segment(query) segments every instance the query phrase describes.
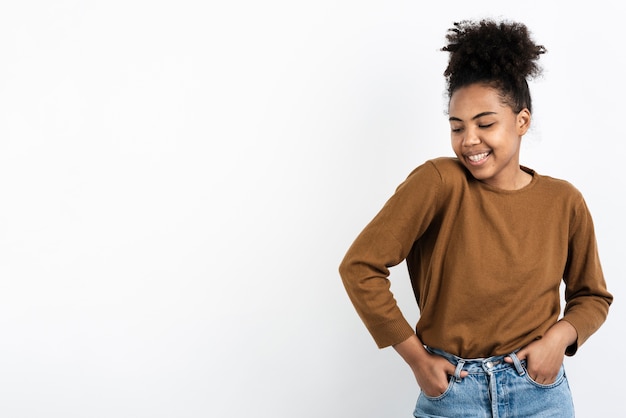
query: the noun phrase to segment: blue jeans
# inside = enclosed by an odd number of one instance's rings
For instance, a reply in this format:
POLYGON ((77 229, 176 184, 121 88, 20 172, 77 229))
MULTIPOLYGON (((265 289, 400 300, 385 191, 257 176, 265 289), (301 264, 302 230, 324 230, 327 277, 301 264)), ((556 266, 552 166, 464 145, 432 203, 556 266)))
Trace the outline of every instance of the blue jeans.
POLYGON ((574 407, 563 365, 554 383, 545 385, 534 382, 525 370, 526 361, 520 361, 514 352, 509 355, 515 364, 504 363, 504 356, 475 359, 463 359, 437 349, 427 348, 431 353, 442 356, 456 366, 455 375, 450 377, 448 388, 443 394, 437 397, 430 397, 421 392, 414 413, 415 418, 512 418, 530 417, 543 418, 574 418, 574 407), (469 373, 467 377, 460 379, 460 374, 463 369, 469 373))

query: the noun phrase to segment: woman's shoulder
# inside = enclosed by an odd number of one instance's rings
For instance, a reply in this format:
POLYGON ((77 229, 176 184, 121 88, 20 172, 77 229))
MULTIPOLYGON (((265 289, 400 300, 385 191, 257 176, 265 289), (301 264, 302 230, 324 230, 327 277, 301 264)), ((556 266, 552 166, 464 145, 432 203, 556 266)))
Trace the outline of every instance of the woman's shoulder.
POLYGON ((552 209, 559 211, 563 214, 568 213, 583 213, 587 211, 585 199, 582 192, 572 183, 564 179, 535 173, 537 180, 534 187, 531 188, 534 198, 544 202, 552 209))
POLYGON ((468 172, 456 158, 448 157, 439 157, 424 161, 423 163, 412 170, 403 183, 402 182, 396 191, 405 190, 412 194, 420 195, 425 192, 441 195, 460 188, 466 187, 468 180, 468 172))
POLYGON ((439 157, 427 160, 419 166, 414 169, 409 175, 409 178, 417 174, 426 173, 435 174, 443 180, 456 177, 465 178, 467 173, 465 169, 458 159, 454 157, 439 157))
POLYGON ((569 195, 575 197, 582 197, 582 194, 578 188, 571 182, 561 178, 553 177, 548 175, 540 174, 535 172, 532 174, 538 178, 537 183, 541 188, 550 192, 550 193, 557 194, 569 195))

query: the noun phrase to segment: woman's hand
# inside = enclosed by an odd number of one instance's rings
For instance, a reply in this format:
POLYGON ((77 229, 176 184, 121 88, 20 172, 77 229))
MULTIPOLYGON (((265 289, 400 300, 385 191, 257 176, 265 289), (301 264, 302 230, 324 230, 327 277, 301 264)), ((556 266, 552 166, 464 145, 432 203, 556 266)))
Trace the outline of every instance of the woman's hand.
MULTIPOLYGON (((415 335, 400 343, 393 346, 411 368, 418 384, 426 396, 435 397, 442 395, 446 391, 448 386, 449 376, 454 375, 455 367, 446 359, 440 356, 429 353, 424 347, 418 337, 415 335)), ((468 371, 462 371, 460 375, 462 379, 468 375, 468 371)))
MULTIPOLYGON (((536 340, 519 350, 516 354, 520 361, 526 360, 526 368, 530 378, 534 381, 540 384, 547 385, 555 382, 560 369, 563 363, 566 348, 575 342, 577 338, 577 333, 574 327, 566 321, 560 321, 551 327, 541 339, 536 340)), ((504 359, 508 363, 513 363, 513 361, 509 356, 504 359)))
MULTIPOLYGON (((411 367, 418 384, 426 396, 437 397, 441 395, 447 390, 449 383, 449 377, 454 375, 455 371, 455 366, 451 364, 448 360, 440 356, 426 352, 427 356, 419 363, 411 367)), ((461 378, 466 377, 468 373, 467 371, 461 371, 461 378)))

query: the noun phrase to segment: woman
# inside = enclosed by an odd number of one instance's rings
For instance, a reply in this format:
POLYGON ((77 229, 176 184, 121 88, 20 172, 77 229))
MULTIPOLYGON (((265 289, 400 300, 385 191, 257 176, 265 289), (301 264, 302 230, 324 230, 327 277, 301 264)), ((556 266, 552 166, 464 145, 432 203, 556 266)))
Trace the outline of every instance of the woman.
POLYGON ((393 346, 411 368, 421 389, 414 417, 574 417, 573 402, 563 367, 563 356, 572 354, 603 324, 613 297, 607 290, 598 255, 592 219, 581 193, 568 182, 543 175, 519 164, 521 140, 531 125, 532 105, 527 80, 541 73, 537 61, 546 48, 533 42, 525 24, 483 20, 458 22, 448 32, 445 50, 451 54, 445 74, 448 85, 451 139, 456 158, 444 157, 427 161, 415 169, 353 243, 340 265, 340 273, 352 302, 379 347, 393 346), (389 268, 405 260, 421 315, 415 329, 406 322, 389 289, 389 268), (560 319, 560 281, 565 283, 565 308, 560 319))

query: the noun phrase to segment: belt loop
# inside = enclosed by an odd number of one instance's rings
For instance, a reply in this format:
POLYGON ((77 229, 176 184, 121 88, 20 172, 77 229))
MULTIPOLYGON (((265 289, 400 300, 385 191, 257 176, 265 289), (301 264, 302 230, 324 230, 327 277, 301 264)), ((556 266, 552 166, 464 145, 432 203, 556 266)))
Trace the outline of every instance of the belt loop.
POLYGON ((461 379, 460 374, 464 365, 465 361, 461 359, 461 360, 458 361, 454 374, 455 380, 457 382, 461 382, 461 379))
POLYGON ((520 376, 523 376, 525 373, 525 371, 520 361, 515 352, 512 352, 509 356, 513 361, 515 367, 520 376))

